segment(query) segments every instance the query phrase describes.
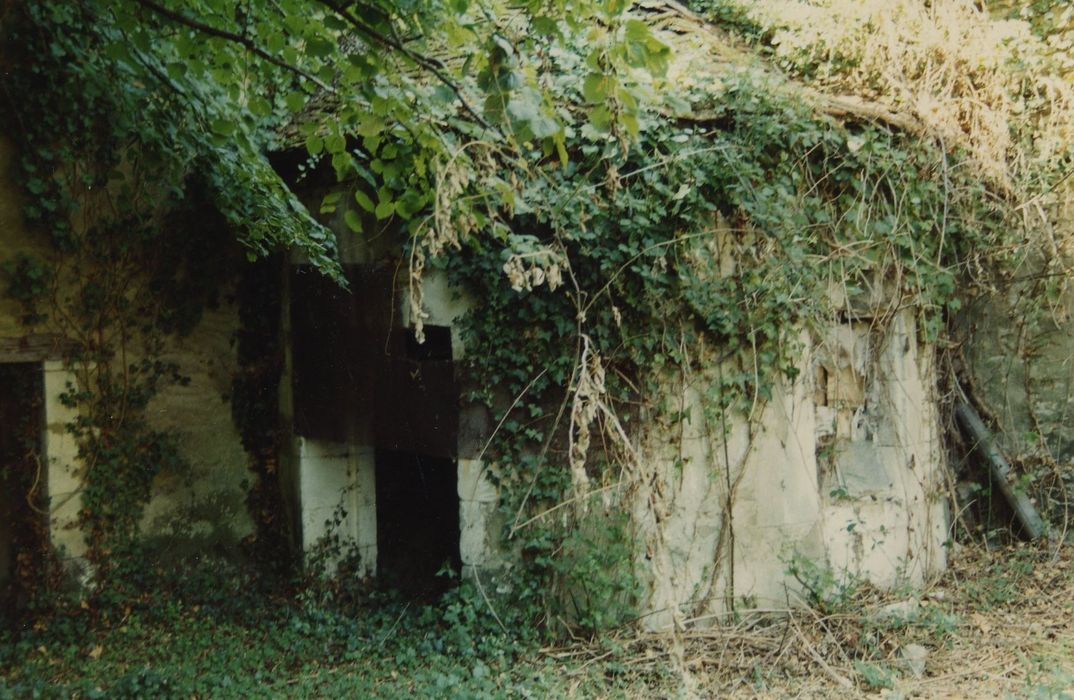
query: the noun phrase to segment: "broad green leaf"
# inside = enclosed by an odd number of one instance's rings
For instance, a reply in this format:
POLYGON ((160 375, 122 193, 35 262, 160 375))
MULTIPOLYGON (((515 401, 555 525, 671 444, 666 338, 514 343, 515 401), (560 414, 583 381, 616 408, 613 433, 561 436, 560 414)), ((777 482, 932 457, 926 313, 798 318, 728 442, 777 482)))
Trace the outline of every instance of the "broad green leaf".
POLYGON ((229 136, 235 133, 236 129, 236 124, 233 122, 222 118, 212 119, 211 126, 213 132, 221 136, 229 136))
POLYGON ((376 205, 374 213, 378 220, 383 220, 389 218, 395 211, 396 205, 395 201, 382 201, 376 205))
POLYGON ((305 106, 307 99, 305 94, 296 91, 288 94, 285 98, 285 102, 289 110, 293 112, 298 112, 305 106))
POLYGON ((373 214, 375 207, 375 205, 371 198, 363 191, 359 189, 354 191, 354 198, 357 204, 367 211, 373 214))
POLYGON ((334 44, 324 39, 316 38, 307 42, 306 51, 311 56, 322 58, 329 55, 334 52, 336 48, 334 44))
POLYGON ((351 231, 355 233, 361 233, 363 229, 361 218, 357 212, 352 209, 348 209, 344 214, 344 219, 346 224, 351 231))
POLYGON ((611 112, 607 107, 602 105, 595 108, 589 114, 589 122, 597 131, 603 133, 609 131, 611 126, 613 116, 611 112))
POLYGON ((598 104, 603 103, 611 92, 612 84, 611 86, 612 79, 607 75, 600 73, 588 73, 583 84, 583 96, 587 103, 592 104, 598 104))
POLYGON ((325 214, 333 213, 335 212, 342 197, 342 193, 338 192, 332 192, 323 196, 320 208, 320 213, 325 214))

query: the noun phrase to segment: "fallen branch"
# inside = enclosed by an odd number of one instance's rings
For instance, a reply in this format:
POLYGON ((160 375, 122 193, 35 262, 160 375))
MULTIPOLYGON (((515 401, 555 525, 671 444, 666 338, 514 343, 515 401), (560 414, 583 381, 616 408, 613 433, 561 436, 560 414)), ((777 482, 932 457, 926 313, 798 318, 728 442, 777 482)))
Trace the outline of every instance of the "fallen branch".
POLYGON ((956 408, 956 418, 972 442, 972 447, 977 448, 987 461, 991 476, 998 485, 1002 494, 1010 504, 1029 538, 1034 540, 1048 534, 1046 525, 1027 496, 1014 488, 1010 481, 1011 467, 997 446, 990 432, 981 420, 978 414, 969 404, 962 402, 956 408))

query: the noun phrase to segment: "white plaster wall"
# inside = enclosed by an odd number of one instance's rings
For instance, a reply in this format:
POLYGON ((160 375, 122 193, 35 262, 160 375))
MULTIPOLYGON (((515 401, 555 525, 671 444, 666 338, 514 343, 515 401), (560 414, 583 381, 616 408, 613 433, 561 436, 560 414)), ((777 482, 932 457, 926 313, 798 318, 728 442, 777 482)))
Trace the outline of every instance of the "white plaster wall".
POLYGON ((633 505, 634 519, 640 526, 638 572, 649 588, 644 607, 646 626, 660 630, 687 619, 715 620, 727 609, 732 596, 739 607, 781 608, 798 603, 800 586, 787 571, 796 554, 834 572, 838 577, 866 579, 879 586, 918 585, 945 567, 948 518, 943 492, 943 462, 930 349, 918 345, 913 316, 904 311, 880 326, 835 326, 820 343, 806 343, 797 381, 777 383, 772 400, 757 410, 751 428, 744 417, 732 418, 725 450, 718 413, 704 421, 705 389, 716 377, 702 376, 668 384, 669 405, 690 415, 688 422, 652 421, 644 445, 645 468, 658 476, 653 489, 638 488, 633 505), (729 482, 733 493, 730 525, 726 517, 729 482))
MULTIPOLYGON (((192 335, 170 345, 162 359, 176 363, 189 384, 166 386, 150 405, 146 414, 152 427, 176 436, 181 454, 190 465, 190 473, 163 472, 155 479, 141 525, 141 534, 147 537, 164 536, 184 539, 196 547, 200 541, 232 547, 254 530, 245 505, 248 478, 247 456, 231 417, 230 386, 236 358, 230 341, 238 320, 233 306, 208 312, 192 335)), ((77 378, 61 361, 44 362, 44 384, 46 423, 44 445, 48 463, 48 484, 52 542, 72 557, 81 558, 87 548, 77 524, 84 474, 77 457, 77 445, 66 428, 75 418, 75 411, 62 403, 60 397, 77 378)))
POLYGON ((67 426, 75 419, 75 412, 61 401, 61 397, 67 390, 69 384, 74 385, 75 377, 60 361, 46 361, 43 365, 43 379, 45 406, 45 419, 44 454, 47 461, 47 484, 49 499, 50 540, 63 558, 73 565, 82 561, 88 547, 78 524, 79 513, 82 507, 82 498, 84 470, 78 459, 78 452, 75 440, 67 431, 67 426))
POLYGON ((685 423, 662 421, 652 423, 645 441, 643 470, 657 474, 656 488, 639 488, 632 507, 645 551, 639 559, 639 576, 649 584, 649 598, 643 602, 645 626, 658 630, 671 626, 677 613, 680 620, 711 616, 725 609, 728 596, 749 598, 760 607, 784 607, 787 599, 785 563, 791 552, 797 549, 815 556, 823 554, 818 525, 822 508, 814 459, 814 419, 805 382, 778 386, 770 403, 758 407, 753 426, 729 413, 725 418, 729 436, 724 450, 724 419, 705 390, 717 378, 716 369, 688 380, 685 388, 668 384, 675 398, 670 405, 690 416, 685 423), (732 520, 726 519, 730 483, 732 520))
MULTIPOLYGON (((307 556, 314 554, 319 546, 335 539, 343 550, 355 547, 361 558, 361 573, 366 576, 375 574, 377 554, 377 526, 375 499, 375 456, 372 448, 322 441, 299 437, 296 441, 298 483, 301 512, 302 547, 307 556)), ((337 562, 335 557, 348 552, 331 552, 325 564, 332 568, 337 562)))
POLYGON ((152 428, 177 436, 181 453, 190 465, 190 473, 161 473, 154 481, 151 498, 146 508, 141 525, 143 535, 188 538, 230 548, 254 531, 254 525, 245 504, 249 481, 254 477, 248 469, 248 458, 231 415, 231 385, 237 362, 234 335, 238 328, 238 312, 233 304, 223 304, 219 308, 206 310, 200 322, 190 335, 169 343, 161 359, 178 365, 180 374, 190 379, 185 385, 166 385, 147 408, 147 417, 152 428))

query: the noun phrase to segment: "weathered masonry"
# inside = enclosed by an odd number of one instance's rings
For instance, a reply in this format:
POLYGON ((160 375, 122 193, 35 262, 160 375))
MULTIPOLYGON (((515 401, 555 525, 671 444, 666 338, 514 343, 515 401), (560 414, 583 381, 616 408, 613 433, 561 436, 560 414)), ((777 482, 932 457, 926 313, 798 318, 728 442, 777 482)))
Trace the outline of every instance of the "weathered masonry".
MULTIPOLYGON (((22 323, 22 307, 7 296, 0 298, 0 483, 0 604, 6 593, 19 555, 30 556, 27 523, 48 540, 62 562, 74 573, 84 577, 88 572, 84 558, 88 546, 79 525, 86 467, 78 458, 78 447, 68 428, 77 416, 64 396, 79 384, 77 373, 64 361, 70 342, 46 323, 28 327, 22 323)), ((163 360, 174 362, 187 382, 166 387, 152 401, 147 412, 151 426, 174 434, 191 469, 187 474, 161 473, 156 480, 141 523, 141 534, 148 540, 158 540, 168 552, 228 551, 253 530, 246 508, 247 457, 231 417, 229 393, 237 362, 232 338, 239 324, 236 306, 225 302, 207 311, 189 336, 166 345, 163 360)), ((24 227, 19 189, 11 177, 14 154, 9 142, 0 137, 0 247, 6 256, 24 253, 48 259, 49 248, 24 227)))
MULTIPOLYGON (((944 467, 931 349, 918 338, 912 310, 888 313, 882 293, 870 302, 838 303, 846 316, 817 334, 802 334, 798 379, 783 382, 750 419, 730 418, 726 446, 698 419, 679 425, 653 419, 636 437, 642 467, 655 491, 622 492, 610 505, 631 515, 637 537, 633 566, 643 586, 644 623, 657 629, 674 623, 674 614, 716 618, 737 600, 772 608, 794 603, 802 587, 789 572, 795 560, 884 585, 919 583, 945 566, 949 519, 943 492, 944 467)), ((409 309, 407 266, 397 237, 339 237, 348 289, 344 290, 294 257, 281 272, 284 369, 280 384, 281 478, 298 545, 308 562, 332 565, 342 556, 356 554, 359 572, 419 597, 440 591, 448 580, 436 575, 445 567, 473 572, 512 566, 510 548, 504 545, 492 464, 483 459, 485 444, 500 415, 464 401, 456 365, 466 354, 457 321, 474 302, 433 269, 424 277, 424 343, 418 343, 409 309)), ((237 363, 232 339, 240 324, 234 301, 209 309, 191 335, 170 345, 166 354, 191 381, 165 389, 148 408, 152 425, 177 434, 192 473, 159 475, 142 522, 142 535, 190 550, 228 549, 254 530, 245 508, 247 460, 227 399, 237 363)), ((0 302, 0 455, 8 466, 0 492, 0 588, 10 582, 23 542, 14 514, 39 497, 43 527, 59 553, 78 571, 86 546, 78 525, 84 469, 66 426, 75 418, 62 396, 79 378, 63 365, 63 339, 20 325, 18 306, 5 299, 0 302), (29 468, 33 493, 8 487, 29 468)), ((714 358, 700 358, 707 371, 668 378, 663 390, 669 400, 700 417, 719 368, 714 358)), ((0 236, 7 250, 33 250, 33 239, 21 227, 13 186, 6 180, 0 190, 0 236)), ((306 194, 315 204, 334 181, 306 194)))
MULTIPOLYGON (((656 629, 673 624, 673 613, 716 619, 736 601, 776 609, 801 600, 802 584, 791 572, 796 563, 885 586, 917 585, 946 567, 950 520, 945 495, 943 453, 931 347, 919 340, 912 311, 889 313, 879 291, 872 300, 844 300, 845 317, 818 336, 802 333, 798 379, 783 382, 750 419, 730 416, 726 449, 703 419, 706 392, 718 383, 716 360, 694 376, 668 378, 666 396, 695 418, 685 423, 651 421, 637 438, 651 490, 639 489, 612 506, 631 513, 637 536, 634 567, 644 586, 644 623, 656 629)), ((444 564, 461 564, 466 572, 512 565, 496 516, 499 496, 488 473, 498 465, 479 462, 491 425, 501 417, 461 402, 453 365, 465 352, 454 324, 473 302, 434 271, 425 281, 425 344, 418 344, 409 318, 405 264, 394 250, 344 244, 349 293, 298 263, 289 269, 287 420, 293 428, 294 497, 301 515, 301 541, 308 555, 322 540, 348 543, 360 555, 362 570, 400 588, 418 591, 436 589, 435 574, 444 564)))
POLYGON ((400 302, 406 295, 397 283, 398 261, 392 258, 370 259, 366 250, 345 252, 348 291, 302 264, 292 265, 288 274, 289 300, 285 333, 289 337, 282 411, 293 432, 291 463, 293 497, 298 506, 301 545, 309 558, 322 543, 338 547, 330 556, 357 554, 360 570, 404 591, 419 594, 437 590, 445 579, 436 578, 443 567, 480 566, 487 562, 487 533, 485 523, 498 497, 483 479, 477 457, 486 422, 483 410, 462 405, 454 365, 464 350, 451 324, 465 309, 436 278, 427 288, 428 313, 424 341, 419 343, 400 302))
MULTIPOLYGON (((779 385, 753 421, 734 419, 726 449, 695 419, 680 432, 677 425, 651 425, 644 453, 662 492, 660 518, 653 516, 650 491, 638 494, 633 510, 647 540, 660 542, 664 557, 640 558, 649 593, 647 625, 658 629, 671 625, 675 609, 686 617, 718 619, 732 604, 780 609, 800 601, 804 590, 792 570, 832 571, 837 580, 855 577, 887 588, 899 584, 917 585, 946 567, 950 520, 945 495, 943 456, 930 348, 917 340, 913 315, 903 312, 887 319, 858 319, 832 327, 823 338, 803 337, 799 379, 779 385)), ((701 415, 706 387, 717 379, 713 374, 670 383, 666 389, 696 415, 701 415)))

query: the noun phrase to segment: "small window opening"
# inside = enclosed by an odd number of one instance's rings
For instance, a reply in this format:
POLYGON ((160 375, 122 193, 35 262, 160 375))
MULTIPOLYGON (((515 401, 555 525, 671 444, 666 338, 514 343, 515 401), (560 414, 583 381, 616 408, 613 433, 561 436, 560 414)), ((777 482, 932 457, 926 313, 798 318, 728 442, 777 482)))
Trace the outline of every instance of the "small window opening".
POLYGON ((452 353, 450 327, 426 325, 424 329, 424 343, 419 343, 413 330, 409 329, 406 334, 406 353, 408 359, 416 361, 451 361, 452 353))

